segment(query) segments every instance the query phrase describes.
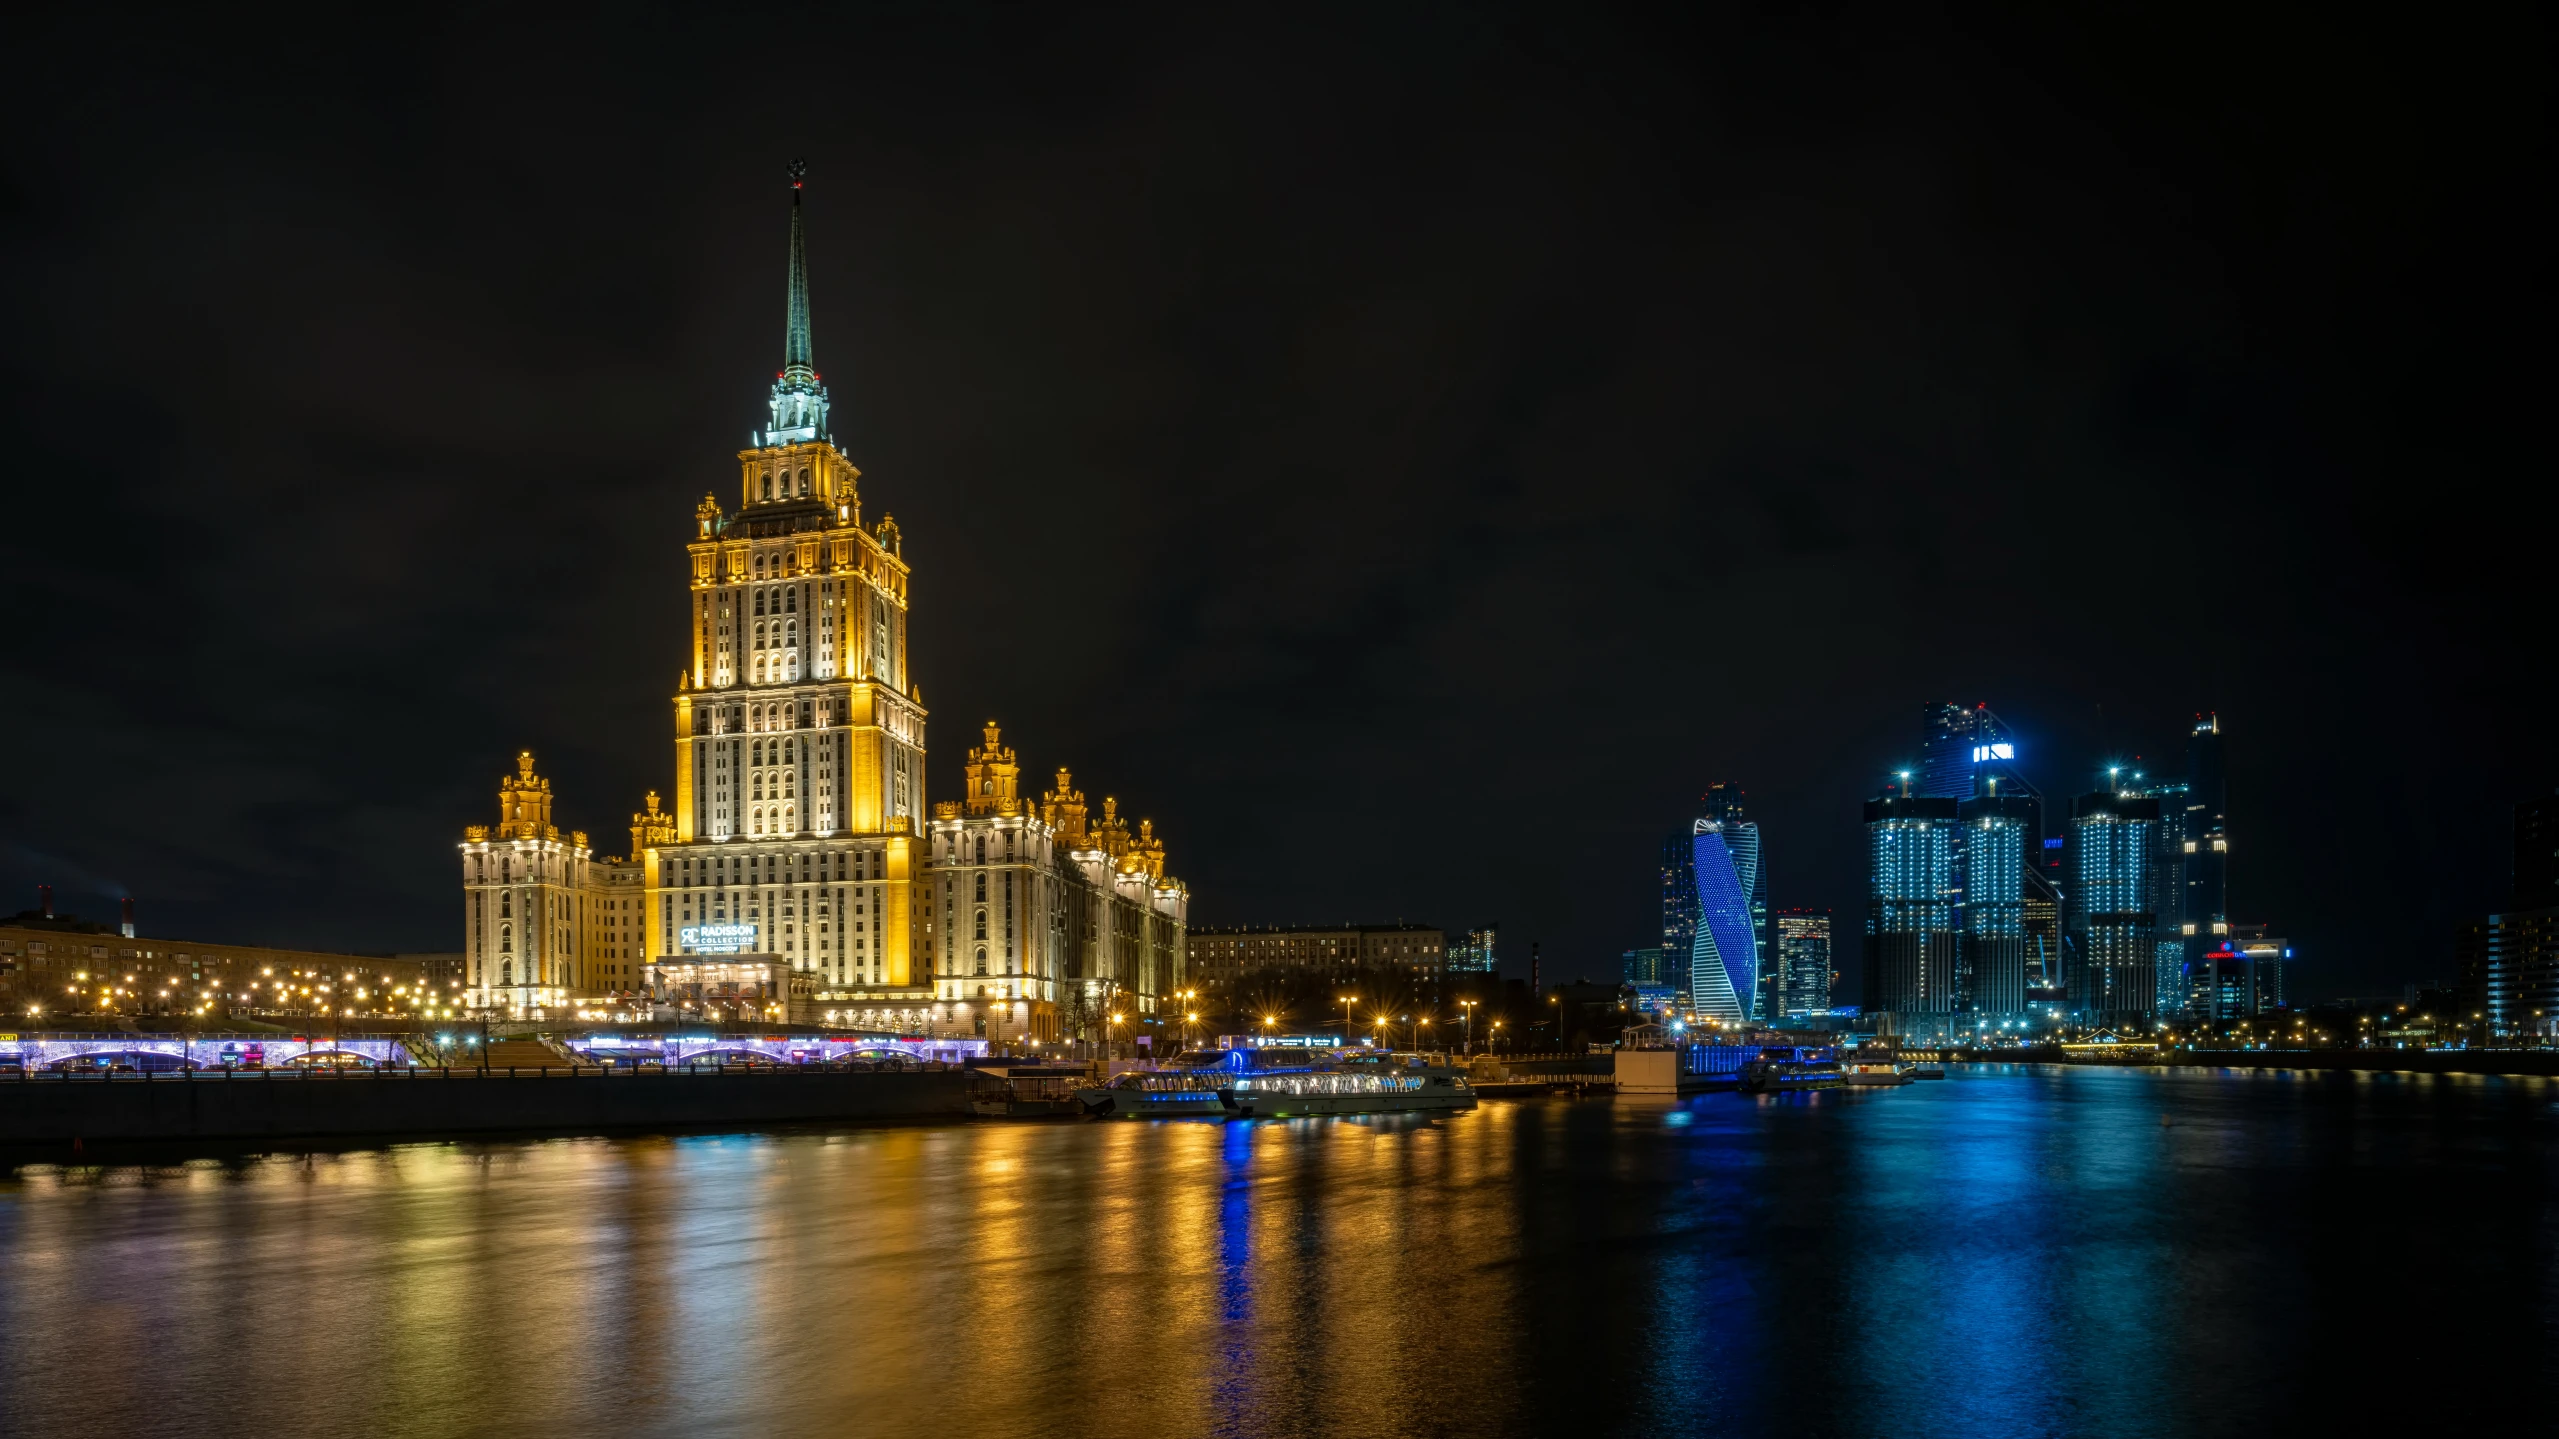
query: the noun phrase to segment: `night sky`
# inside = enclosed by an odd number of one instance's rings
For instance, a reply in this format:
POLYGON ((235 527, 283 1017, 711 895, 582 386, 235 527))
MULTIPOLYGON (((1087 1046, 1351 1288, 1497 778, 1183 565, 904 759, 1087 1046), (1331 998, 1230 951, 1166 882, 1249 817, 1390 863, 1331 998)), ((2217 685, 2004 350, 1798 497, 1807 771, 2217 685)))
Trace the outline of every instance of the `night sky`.
POLYGON ((1862 914, 1857 803, 1914 754, 1923 701, 1986 701, 2020 728, 2047 794, 2082 791, 2109 759, 2172 770, 2193 714, 2218 710, 2230 738, 2233 911, 2294 939, 2310 995, 2376 993, 2447 972, 2451 924, 2505 901, 2507 806, 2551 784, 2549 38, 2531 11, 2304 11, 2289 17, 1658 12, 1502 15, 1421 7, 1345 11, 903 10, 867 18, 604 13, 540 30, 499 12, 325 29, 212 20, 20 29, 1 96, 6 648, 0 648, 0 913, 41 883, 94 918, 135 895, 147 934, 381 951, 458 947, 460 828, 493 820, 496 780, 530 746, 574 825, 617 854, 644 790, 672 790, 671 687, 684 656, 685 542, 706 489, 726 503, 782 348, 787 160, 807 157, 815 352, 869 507, 904 528, 937 798, 991 716, 1041 781, 1059 764, 1160 826, 1199 923, 1501 920, 1507 970, 1599 977, 1657 933, 1655 846, 1710 780, 1740 781, 1767 836, 1773 902, 1862 914))

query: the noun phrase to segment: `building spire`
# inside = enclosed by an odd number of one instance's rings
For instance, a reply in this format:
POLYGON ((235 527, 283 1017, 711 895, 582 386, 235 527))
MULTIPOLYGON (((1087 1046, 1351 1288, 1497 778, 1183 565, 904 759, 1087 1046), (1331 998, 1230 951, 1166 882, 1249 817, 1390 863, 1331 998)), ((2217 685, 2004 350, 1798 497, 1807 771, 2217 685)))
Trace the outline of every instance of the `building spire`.
POLYGON ((786 378, 792 370, 805 371, 810 378, 814 377, 811 341, 801 197, 806 169, 805 161, 794 159, 788 167, 792 193, 792 206, 790 219, 785 371, 786 378))
POLYGON ((809 441, 831 441, 827 423, 829 396, 813 366, 802 203, 806 161, 794 159, 788 167, 793 202, 790 215, 785 364, 772 386, 769 424, 759 437, 760 445, 774 447, 809 441))

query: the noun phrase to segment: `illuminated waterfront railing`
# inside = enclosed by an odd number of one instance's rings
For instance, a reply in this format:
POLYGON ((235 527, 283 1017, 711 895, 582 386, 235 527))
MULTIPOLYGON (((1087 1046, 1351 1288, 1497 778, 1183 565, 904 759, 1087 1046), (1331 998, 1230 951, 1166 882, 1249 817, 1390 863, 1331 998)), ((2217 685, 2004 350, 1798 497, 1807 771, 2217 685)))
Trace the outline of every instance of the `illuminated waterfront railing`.
POLYGON ((337 1039, 306 1036, 85 1034, 53 1033, 0 1036, 0 1068, 47 1070, 65 1066, 110 1069, 119 1064, 137 1071, 247 1069, 348 1064, 366 1067, 403 1067, 416 1062, 404 1040, 395 1036, 362 1036, 337 1039))

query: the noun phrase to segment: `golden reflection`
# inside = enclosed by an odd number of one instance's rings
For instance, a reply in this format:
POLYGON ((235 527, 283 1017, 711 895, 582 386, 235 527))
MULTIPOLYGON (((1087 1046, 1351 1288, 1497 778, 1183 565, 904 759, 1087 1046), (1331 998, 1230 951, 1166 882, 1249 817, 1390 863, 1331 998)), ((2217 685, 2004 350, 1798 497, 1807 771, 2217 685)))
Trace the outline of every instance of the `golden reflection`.
POLYGON ((329 1434, 348 1412, 397 1415, 404 1433, 842 1432, 873 1427, 859 1416, 923 1415, 953 1433, 1018 1427, 1028 1411, 1059 1432, 1214 1433, 1255 1412, 1292 1415, 1291 1431, 1428 1429, 1452 1405, 1505 1404, 1506 1368, 1480 1341, 1514 1335, 1519 1215, 1506 1200, 1519 1108, 1496 1106, 1449 1120, 1000 1124, 756 1135, 431 1144, 154 1169, 27 1170, 16 1181, 0 1317, 19 1338, 0 1370, 40 1415, 122 1412, 94 1396, 334 1396, 304 1416, 262 1420, 262 1435, 329 1434), (1455 1363, 1474 1376, 1462 1401, 1413 1379, 1455 1363))

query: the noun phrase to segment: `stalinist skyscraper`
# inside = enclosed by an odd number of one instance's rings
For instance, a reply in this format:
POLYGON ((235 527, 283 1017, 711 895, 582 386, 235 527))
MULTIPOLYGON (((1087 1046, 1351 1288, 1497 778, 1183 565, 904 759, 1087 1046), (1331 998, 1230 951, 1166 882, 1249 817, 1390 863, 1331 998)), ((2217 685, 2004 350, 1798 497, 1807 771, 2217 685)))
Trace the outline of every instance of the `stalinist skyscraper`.
POLYGON ((686 928, 754 926, 737 948, 778 955, 823 985, 908 985, 922 945, 917 837, 924 800, 926 713, 908 676, 908 572, 895 523, 884 516, 866 528, 857 469, 837 447, 829 426, 829 396, 814 365, 798 165, 793 167, 784 366, 771 388, 769 424, 740 454, 736 512, 705 496, 690 551, 690 663, 673 701, 677 768, 674 841, 649 853, 653 956, 714 947, 681 942, 686 928))
POLYGON ((552 824, 552 792, 528 751, 499 786, 500 824, 466 827, 462 850, 469 1006, 484 1012, 546 1018, 650 1010, 1042 1044, 1073 1037, 1125 1041, 1163 1019, 1183 977, 1188 889, 1165 871, 1165 846, 1147 819, 1131 827, 1107 794, 1097 823, 1062 769, 1057 790, 1035 805, 1018 792, 1018 763, 991 720, 970 759, 968 800, 926 807, 926 713, 909 672, 909 571, 893 520, 865 521, 859 471, 837 446, 813 349, 799 166, 793 165, 784 359, 770 393, 768 422, 739 453, 734 509, 705 495, 687 545, 688 629, 672 704, 676 764, 671 808, 655 792, 632 818, 629 858, 606 858, 552 824))
POLYGON ((647 962, 674 956, 752 955, 781 960, 806 989, 904 989, 921 982, 927 917, 920 902, 927 718, 908 671, 909 574, 894 521, 866 522, 857 469, 834 443, 827 391, 814 364, 801 200, 802 166, 793 165, 784 362, 771 390, 768 423, 739 454, 734 511, 712 494, 701 501, 689 550, 689 660, 672 699, 676 771, 673 811, 637 814, 628 861, 589 860, 582 834, 567 848, 510 813, 495 833, 473 826, 463 844, 472 1004, 498 1010, 560 1010, 590 996, 638 988, 647 962), (558 871, 571 893, 519 896, 511 891, 526 873, 558 871), (550 923, 538 930, 515 913, 530 904, 550 923), (546 842, 560 854, 513 853, 546 842))

